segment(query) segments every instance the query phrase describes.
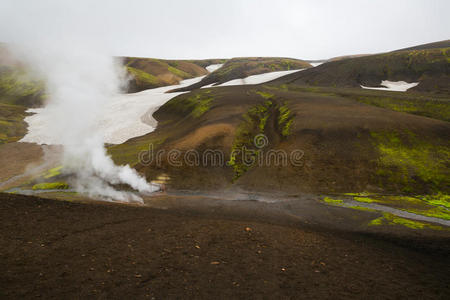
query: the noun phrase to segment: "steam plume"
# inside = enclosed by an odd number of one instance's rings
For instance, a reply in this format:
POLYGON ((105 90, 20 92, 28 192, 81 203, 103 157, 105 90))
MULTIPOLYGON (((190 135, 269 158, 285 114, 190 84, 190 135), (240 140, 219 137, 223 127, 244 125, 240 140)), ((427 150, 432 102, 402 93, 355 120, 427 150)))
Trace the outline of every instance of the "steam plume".
MULTIPOLYGON (((123 183, 142 193, 149 193, 157 190, 158 186, 150 184, 133 169, 128 166, 116 166, 106 152, 101 132, 98 132, 98 122, 109 100, 119 93, 119 89, 123 83, 121 66, 111 55, 92 46, 70 45, 63 47, 52 44, 41 44, 18 48, 21 54, 46 81, 46 86, 49 97, 46 109, 43 113, 47 114, 46 119, 45 129, 54 142, 63 145, 64 150, 63 161, 66 170, 74 174, 75 178, 72 183, 77 191, 89 194, 90 196, 123 201, 141 201, 140 197, 133 193, 116 190, 112 185, 123 183)), ((65 45, 60 41, 57 45, 65 45)))

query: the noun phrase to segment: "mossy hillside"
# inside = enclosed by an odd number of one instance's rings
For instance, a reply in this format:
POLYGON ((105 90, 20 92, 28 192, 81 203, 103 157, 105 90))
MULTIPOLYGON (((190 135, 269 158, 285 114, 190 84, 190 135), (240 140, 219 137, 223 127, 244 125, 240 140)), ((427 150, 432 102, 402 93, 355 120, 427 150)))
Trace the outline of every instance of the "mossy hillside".
POLYGON ((260 150, 255 146, 254 139, 257 134, 264 134, 266 123, 270 115, 270 110, 273 105, 273 102, 269 100, 265 100, 262 104, 258 104, 250 108, 243 116, 243 121, 238 127, 236 131, 228 163, 228 165, 232 167, 234 171, 233 181, 237 180, 240 177, 255 163, 257 154, 260 150), (251 157, 248 157, 249 162, 243 160, 244 151, 249 151, 251 157))
POLYGON ((313 86, 346 87, 359 87, 360 85, 371 86, 378 86, 382 80, 415 82, 420 81, 419 85, 407 91, 429 91, 449 94, 450 90, 448 54, 448 48, 443 49, 435 49, 417 50, 399 51, 329 62, 312 69, 290 75, 279 80, 280 84, 288 83, 291 84, 304 84, 313 86))
POLYGON ((268 89, 273 90, 279 90, 297 92, 302 92, 318 94, 325 96, 332 96, 341 97, 354 100, 358 102, 383 108, 395 111, 413 114, 445 121, 450 121, 450 100, 448 96, 429 93, 404 93, 388 91, 370 90, 359 88, 328 87, 310 86, 290 84, 271 84, 264 86, 268 89))
POLYGON ((0 144, 17 141, 21 139, 26 133, 27 129, 27 125, 24 120, 26 113, 25 114, 26 108, 18 105, 13 105, 0 103, 0 144))
POLYGON ((389 109, 395 111, 409 113, 413 114, 438 119, 450 122, 450 103, 448 99, 438 99, 431 97, 423 99, 425 97, 417 98, 404 98, 380 96, 361 96, 352 98, 359 102, 375 106, 389 109))
POLYGON ((150 74, 141 70, 128 66, 127 67, 128 72, 133 76, 133 77, 137 82, 137 84, 142 85, 155 86, 157 86, 162 83, 159 81, 157 77, 150 74))
POLYGON ((169 66, 168 69, 168 71, 175 75, 180 77, 184 79, 190 78, 193 76, 189 74, 188 73, 171 66, 169 66))
POLYGON ((311 67, 309 63, 300 60, 284 58, 233 58, 225 63, 222 67, 211 74, 211 76, 215 76, 219 82, 224 82, 232 79, 248 77, 247 76, 276 71, 282 71, 294 69, 299 69, 311 67), (240 76, 242 77, 235 77, 240 76))
POLYGON ((379 158, 377 162, 377 166, 376 175, 380 184, 387 189, 399 190, 409 193, 419 193, 425 190, 429 193, 443 192, 447 192, 450 185, 450 178, 448 162, 450 161, 450 148, 447 141, 443 141, 441 144, 431 143, 417 136, 411 132, 405 132, 402 134, 395 132, 371 132, 373 143, 379 153, 379 158))
POLYGON ((32 78, 23 67, 0 66, 0 144, 18 141, 26 134, 27 125, 24 121, 27 107, 33 107, 40 106, 43 102, 45 97, 44 92, 44 85, 43 81, 32 78))
POLYGON ((144 151, 149 151, 152 146, 154 151, 157 151, 160 145, 164 143, 165 139, 146 135, 142 137, 135 139, 130 140, 125 143, 111 146, 107 148, 107 152, 111 157, 116 165, 124 165, 128 164, 132 167, 136 166, 139 162, 139 154, 144 151))
MULTIPOLYGON (((294 119, 294 116, 291 111, 286 100, 280 105, 274 102, 274 105, 278 111, 277 122, 277 127, 282 136, 285 137, 289 136, 291 132, 291 127, 293 123, 294 119)), ((259 91, 255 91, 255 93, 268 100, 270 99, 274 99, 275 95, 265 90, 261 91, 260 89, 259 91)))
MULTIPOLYGON (((149 58, 127 57, 122 59, 122 63, 127 69, 129 74, 131 74, 135 79, 131 80, 129 86, 128 92, 135 92, 151 88, 176 84, 185 79, 206 75, 208 72, 204 67, 208 65, 207 61, 202 65, 203 61, 185 60, 168 60, 149 58)), ((211 62, 215 60, 207 60, 211 62)))
POLYGON ((0 102, 8 104, 21 105, 32 107, 41 105, 43 100, 44 86, 43 81, 32 78, 23 68, 15 68, 4 66, 0 66, 0 102))
POLYGON ((207 90, 203 91, 199 91, 185 95, 178 96, 172 99, 164 105, 164 110, 168 112, 173 114, 177 114, 183 116, 189 116, 194 118, 198 118, 209 110, 212 102, 215 98, 211 90, 207 90))

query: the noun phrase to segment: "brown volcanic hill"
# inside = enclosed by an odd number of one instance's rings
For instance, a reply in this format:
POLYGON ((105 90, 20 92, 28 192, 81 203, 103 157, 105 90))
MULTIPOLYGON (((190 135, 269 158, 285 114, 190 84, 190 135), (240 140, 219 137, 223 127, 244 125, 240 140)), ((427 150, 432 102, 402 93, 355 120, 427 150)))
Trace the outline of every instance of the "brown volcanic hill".
POLYGON ((439 49, 413 50, 397 51, 386 53, 342 60, 325 63, 315 68, 287 75, 274 81, 274 83, 283 84, 292 84, 313 86, 350 87, 359 87, 360 85, 371 86, 379 86, 382 80, 414 82, 419 82, 419 85, 408 91, 416 91, 433 92, 445 94, 450 94, 450 48, 441 48, 439 49))
MULTIPOLYGON (((306 192, 318 193, 367 191, 378 192, 405 192, 428 193, 439 191, 448 192, 449 183, 450 139, 450 122, 391 110, 366 104, 357 98, 369 99, 381 95, 379 91, 353 89, 357 96, 346 95, 343 90, 313 92, 307 89, 262 85, 220 87, 198 90, 175 97, 160 108, 153 116, 159 121, 156 131, 108 149, 117 163, 131 163, 151 181, 162 175, 170 178, 170 187, 181 189, 212 189, 237 187, 261 191, 265 190, 297 193, 306 192), (276 157, 271 156, 262 164, 253 162, 248 165, 242 156, 231 154, 243 148, 263 154, 273 150, 292 155, 299 149, 302 153, 299 164, 293 164, 289 161, 284 165, 275 162, 276 157), (208 149, 222 151, 224 163, 216 165, 182 161, 183 155, 194 149, 203 158, 208 149), (161 149, 162 159, 158 161, 139 160, 139 153, 149 148, 152 144, 155 152, 161 149), (254 138, 259 134, 265 134, 268 144, 263 149, 255 147, 254 138), (175 148, 182 165, 169 160, 168 153, 175 148)), ((429 95, 408 95, 404 102, 423 102, 429 95)), ((448 100, 443 99, 440 104, 436 103, 436 116, 441 119, 438 112, 449 108, 448 100)), ((398 93, 381 91, 382 95, 393 97, 398 93)))
POLYGON ((174 90, 175 91, 188 91, 202 87, 213 83, 220 84, 235 79, 243 78, 253 75, 277 71, 291 70, 308 68, 312 66, 308 62, 296 59, 286 58, 262 57, 245 57, 243 58, 233 58, 229 60, 219 69, 208 75, 199 82, 188 87, 174 90))
POLYGON ((137 92, 143 90, 157 87, 177 84, 182 80, 208 74, 208 71, 204 68, 210 64, 223 63, 224 60, 219 59, 199 60, 168 60, 149 58, 123 57, 123 63, 132 78, 129 83, 128 92, 137 92))

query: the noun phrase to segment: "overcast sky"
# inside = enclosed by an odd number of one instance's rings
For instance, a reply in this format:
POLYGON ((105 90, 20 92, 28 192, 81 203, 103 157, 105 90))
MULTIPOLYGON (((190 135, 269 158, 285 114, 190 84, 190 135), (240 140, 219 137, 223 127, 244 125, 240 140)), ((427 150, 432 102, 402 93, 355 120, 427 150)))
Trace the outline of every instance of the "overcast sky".
POLYGON ((113 55, 139 56, 163 58, 200 58, 248 56, 279 56, 309 59, 318 59, 350 54, 382 52, 450 38, 450 1, 446 0, 392 0, 384 1, 356 0, 352 1, 248 0, 200 0, 196 1, 178 0, 139 1, 135 0, 64 1, 60 0, 0 0, 0 41, 13 43, 46 41, 56 43, 63 40, 74 45, 78 43, 92 43, 108 49, 113 55))

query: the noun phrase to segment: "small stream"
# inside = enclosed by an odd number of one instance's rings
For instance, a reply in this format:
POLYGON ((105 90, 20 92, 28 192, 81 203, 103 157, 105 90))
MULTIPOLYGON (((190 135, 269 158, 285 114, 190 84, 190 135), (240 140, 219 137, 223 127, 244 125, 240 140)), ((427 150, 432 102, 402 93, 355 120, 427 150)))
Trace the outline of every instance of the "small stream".
POLYGON ((344 200, 343 206, 349 208, 356 206, 372 209, 382 212, 390 213, 397 216, 414 220, 427 222, 434 223, 450 227, 450 220, 441 219, 439 218, 426 216, 409 212, 402 210, 383 205, 375 203, 371 203, 361 202, 353 200, 344 200))

